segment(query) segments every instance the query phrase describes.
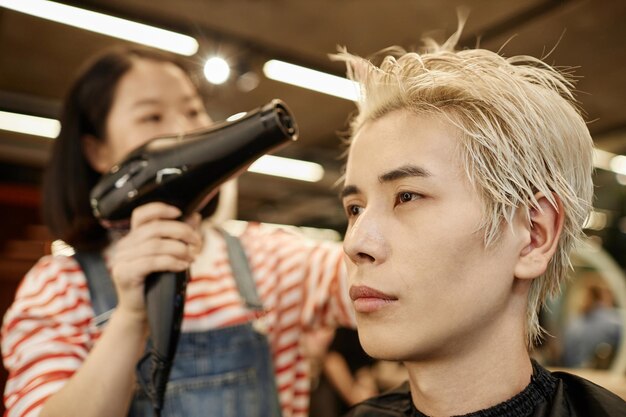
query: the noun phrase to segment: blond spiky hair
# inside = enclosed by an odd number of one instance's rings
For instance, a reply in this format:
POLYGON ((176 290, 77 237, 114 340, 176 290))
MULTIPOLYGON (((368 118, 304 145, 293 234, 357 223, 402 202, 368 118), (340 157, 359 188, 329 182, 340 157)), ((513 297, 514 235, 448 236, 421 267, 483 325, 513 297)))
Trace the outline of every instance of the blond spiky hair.
POLYGON ((454 50, 463 28, 462 20, 457 32, 442 45, 428 39, 423 53, 408 52, 396 47, 380 51, 386 55, 378 67, 365 58, 352 55, 343 49, 331 58, 346 62, 348 77, 361 85, 361 97, 357 104, 358 113, 351 122, 351 137, 355 135, 364 124, 397 109, 405 109, 418 113, 436 114, 444 117, 462 131, 459 151, 467 176, 483 202, 483 221, 481 227, 484 232, 486 248, 496 243, 501 233, 503 220, 510 224, 517 210, 524 209, 529 217, 531 208, 540 209, 535 195, 541 192, 558 210, 555 194, 561 200, 564 213, 564 224, 557 250, 544 274, 533 281, 528 299, 526 333, 529 348, 539 341, 543 331, 539 325, 538 312, 548 296, 557 294, 571 267, 570 251, 582 235, 583 225, 589 213, 593 191, 592 139, 572 94, 573 84, 568 74, 562 73, 537 58, 526 56, 503 57, 485 49, 454 50))

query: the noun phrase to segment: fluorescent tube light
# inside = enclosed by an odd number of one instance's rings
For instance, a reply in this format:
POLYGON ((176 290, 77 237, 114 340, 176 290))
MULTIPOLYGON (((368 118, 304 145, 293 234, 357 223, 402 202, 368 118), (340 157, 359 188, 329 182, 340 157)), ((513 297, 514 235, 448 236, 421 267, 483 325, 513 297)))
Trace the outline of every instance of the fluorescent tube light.
POLYGON ((198 42, 193 38, 189 36, 131 21, 67 5, 46 0, 0 0, 0 6, 23 13, 106 35, 142 44, 156 48, 188 56, 195 54, 198 50, 198 42))
POLYGON ((340 77, 281 61, 277 60, 270 60, 265 63, 263 69, 265 75, 270 79, 312 90, 352 101, 357 101, 360 94, 360 87, 356 82, 340 77))
POLYGON ((593 160, 594 167, 610 171, 620 175, 626 175, 626 156, 622 155, 618 155, 613 153, 601 150, 596 148, 594 149, 593 160))
POLYGON ((617 155, 610 152, 605 151, 594 147, 593 154, 593 164, 595 168, 603 169, 606 170, 611 171, 611 160, 617 155))
POLYGON ((324 170, 321 165, 311 162, 292 159, 269 155, 264 155, 256 161, 249 167, 248 171, 263 174, 283 177, 298 180, 310 182, 316 182, 322 179, 324 174, 324 170))
POLYGON ((610 163, 610 167, 612 171, 618 174, 622 175, 626 175, 626 156, 622 155, 616 155, 611 159, 610 163))
POLYGON ((8 112, 0 111, 0 129, 26 134, 46 137, 51 138, 55 138, 58 136, 60 129, 60 122, 54 119, 40 117, 8 112))

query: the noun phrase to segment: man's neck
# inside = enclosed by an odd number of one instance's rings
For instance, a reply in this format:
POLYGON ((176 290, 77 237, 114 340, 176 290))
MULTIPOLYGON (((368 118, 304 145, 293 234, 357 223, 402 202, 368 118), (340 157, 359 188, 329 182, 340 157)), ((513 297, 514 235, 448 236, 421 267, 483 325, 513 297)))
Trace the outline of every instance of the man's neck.
POLYGON ((524 344, 519 342, 519 338, 513 337, 514 331, 500 338, 483 338, 482 342, 472 348, 439 359, 405 363, 409 374, 412 400, 418 410, 426 415, 439 417, 444 416, 461 415, 485 409, 506 401, 522 391, 530 382, 533 370, 529 355, 524 344))

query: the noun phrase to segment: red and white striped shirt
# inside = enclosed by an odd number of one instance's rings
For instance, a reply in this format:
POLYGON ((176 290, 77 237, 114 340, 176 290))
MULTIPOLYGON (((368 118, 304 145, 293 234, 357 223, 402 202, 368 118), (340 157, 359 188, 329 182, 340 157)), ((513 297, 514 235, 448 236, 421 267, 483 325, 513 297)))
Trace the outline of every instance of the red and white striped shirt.
MULTIPOLYGON (((272 351, 283 417, 304 417, 308 415, 309 393, 309 365, 298 346, 302 333, 308 328, 320 325, 341 325, 354 326, 354 317, 350 306, 340 244, 309 240, 288 231, 264 225, 250 224, 240 237, 249 261, 259 294, 267 313, 264 318, 272 351)), ((59 390, 82 364, 101 332, 93 323, 94 314, 85 277, 73 257, 49 256, 41 259, 26 275, 17 292, 15 301, 5 315, 2 330, 2 350, 4 362, 9 374, 4 396, 7 417, 36 416, 47 398, 59 390)), ((224 241, 218 232, 209 227, 204 227, 205 239, 212 239, 215 244, 207 245, 191 268, 191 279, 188 284, 183 325, 183 331, 204 331, 251 321, 254 314, 245 309, 233 278, 224 241)))

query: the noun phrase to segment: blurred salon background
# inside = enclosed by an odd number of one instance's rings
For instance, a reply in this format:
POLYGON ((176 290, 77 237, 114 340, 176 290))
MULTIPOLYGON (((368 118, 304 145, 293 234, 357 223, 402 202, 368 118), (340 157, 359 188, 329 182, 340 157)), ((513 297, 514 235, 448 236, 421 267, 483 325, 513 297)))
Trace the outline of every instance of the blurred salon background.
MULTIPOLYGON (((103 48, 116 44, 141 43, 178 53, 194 65, 212 118, 218 121, 259 106, 276 97, 286 101, 300 125, 300 140, 276 153, 277 158, 263 158, 240 178, 237 218, 298 227, 316 238, 341 240, 346 222, 337 194, 343 164, 341 138, 353 109, 354 86, 345 80, 343 67, 327 57, 345 44, 352 53, 368 55, 393 44, 416 49, 424 33, 442 41, 456 29, 458 8, 470 10, 460 46, 480 46, 509 55, 526 54, 544 57, 550 65, 576 68, 578 95, 597 148, 594 211, 587 225, 588 240, 576 252, 572 277, 561 296, 542 312, 542 321, 549 334, 533 355, 548 367, 569 367, 626 398, 626 121, 626 2, 622 0, 384 0, 94 0, 54 2, 43 0, 0 0, 0 312, 5 312, 22 277, 40 256, 51 252, 51 240, 40 218, 42 171, 59 128, 60 101, 82 62, 103 48)), ((311 352, 311 364, 318 370, 313 385, 319 388, 310 412, 330 417, 353 400, 394 385, 404 377, 402 366, 375 363, 359 350, 356 334, 331 329, 325 334, 311 336, 312 344, 325 347, 311 352), (342 379, 332 372, 345 365, 350 379, 342 379), (329 407, 316 411, 316 403, 329 407)), ((6 375, 0 374, 0 388, 6 375)))

